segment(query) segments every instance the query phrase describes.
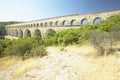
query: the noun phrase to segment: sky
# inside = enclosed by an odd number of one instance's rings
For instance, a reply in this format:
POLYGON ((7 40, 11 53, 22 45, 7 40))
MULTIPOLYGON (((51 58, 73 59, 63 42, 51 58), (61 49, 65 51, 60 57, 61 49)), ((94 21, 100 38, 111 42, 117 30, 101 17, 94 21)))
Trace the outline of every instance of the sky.
POLYGON ((26 21, 37 20, 47 18, 61 16, 75 14, 85 14, 99 12, 114 10, 118 10, 119 9, 120 11, 120 0, 0 0, 0 21, 26 21))

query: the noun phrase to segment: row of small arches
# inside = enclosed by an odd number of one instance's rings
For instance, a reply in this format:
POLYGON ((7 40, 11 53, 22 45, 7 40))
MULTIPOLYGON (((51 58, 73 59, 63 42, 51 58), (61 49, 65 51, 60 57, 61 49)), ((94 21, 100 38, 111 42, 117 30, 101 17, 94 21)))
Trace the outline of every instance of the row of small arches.
MULTIPOLYGON (((42 26, 40 27, 45 26, 67 26, 68 25, 68 21, 66 20, 64 20, 61 24, 59 21, 53 22, 49 22, 41 23, 37 23, 29 24, 29 27, 31 27, 38 26, 36 27, 42 26)), ((70 20, 70 25, 73 26, 77 26, 79 23, 79 21, 78 21, 74 19, 71 21, 70 20)), ((89 23, 89 22, 87 18, 86 18, 82 19, 82 21, 80 23, 82 25, 90 24, 89 23)), ((102 18, 98 17, 93 20, 93 24, 95 24, 102 21, 102 18)))

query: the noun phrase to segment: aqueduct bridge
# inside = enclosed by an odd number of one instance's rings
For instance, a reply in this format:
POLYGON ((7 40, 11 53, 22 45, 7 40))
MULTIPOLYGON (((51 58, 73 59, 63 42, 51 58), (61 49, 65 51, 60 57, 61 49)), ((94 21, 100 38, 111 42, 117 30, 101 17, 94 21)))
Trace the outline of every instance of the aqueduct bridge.
POLYGON ((83 15, 77 14, 65 16, 62 16, 50 18, 44 19, 33 21, 32 21, 21 23, 14 24, 5 26, 7 35, 15 37, 20 37, 35 36, 39 34, 40 35, 43 37, 45 37, 47 33, 48 35, 50 31, 58 32, 59 31, 66 29, 74 28, 78 28, 82 26, 83 25, 89 24, 90 25, 94 24, 103 20, 105 20, 109 18, 111 16, 118 14, 120 14, 120 10, 113 10, 115 11, 99 12, 100 13, 86 14, 83 15))

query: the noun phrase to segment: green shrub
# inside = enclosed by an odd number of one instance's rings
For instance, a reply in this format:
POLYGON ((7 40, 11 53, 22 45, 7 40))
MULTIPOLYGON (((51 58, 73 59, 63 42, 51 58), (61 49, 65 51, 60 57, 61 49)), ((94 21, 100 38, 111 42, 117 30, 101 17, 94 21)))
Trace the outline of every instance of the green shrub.
POLYGON ((33 48, 40 45, 39 44, 39 43, 37 39, 35 38, 25 38, 21 39, 15 40, 10 40, 6 41, 6 44, 7 46, 4 51, 4 56, 16 55, 23 56, 24 56, 25 53, 33 48))
POLYGON ((39 46, 34 48, 33 48, 30 53, 30 56, 35 57, 42 57, 47 55, 47 52, 45 46, 39 46))
POLYGON ((0 41, 0 57, 4 56, 3 55, 4 48, 4 44, 0 41))

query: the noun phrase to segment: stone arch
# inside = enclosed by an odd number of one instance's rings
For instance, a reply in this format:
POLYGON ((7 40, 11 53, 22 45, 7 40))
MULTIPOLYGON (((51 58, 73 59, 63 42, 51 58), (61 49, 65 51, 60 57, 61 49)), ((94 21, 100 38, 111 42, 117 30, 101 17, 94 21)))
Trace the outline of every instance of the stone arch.
POLYGON ((33 27, 33 24, 31 24, 31 27, 33 27))
POLYGON ((39 24, 39 23, 36 24, 38 28, 39 24))
POLYGON ((36 26, 35 22, 34 25, 33 23, 34 27, 36 26))
POLYGON ((49 30, 46 30, 45 35, 45 37, 52 36, 54 36, 55 32, 56 34, 55 30, 51 29, 47 29, 49 30))
POLYGON ((73 26, 77 25, 77 22, 74 18, 71 22, 72 27, 73 26))
POLYGON ((98 17, 97 17, 93 20, 93 24, 94 24, 98 23, 102 21, 102 18, 98 17))
POLYGON ((48 26, 46 21, 44 25, 44 26, 48 26))
POLYGON ((34 36, 38 36, 42 37, 41 32, 39 29, 35 29, 34 32, 34 36))
POLYGON ((31 37, 31 31, 28 29, 26 29, 24 33, 24 37, 31 37))
POLYGON ((62 24, 63 26, 67 26, 68 23, 65 19, 62 24))
POLYGON ((81 24, 84 25, 88 24, 88 20, 89 19, 85 18, 83 20, 82 18, 81 24))
POLYGON ((23 38, 23 32, 20 28, 18 36, 19 38, 23 38))
POLYGON ((43 26, 43 23, 41 23, 40 26, 43 26))
POLYGON ((53 26, 53 22, 50 22, 50 26, 53 26))
POLYGON ((19 30, 15 29, 14 34, 15 37, 18 37, 18 31, 19 30))
POLYGON ((57 20, 55 23, 56 26, 60 26, 60 24, 57 20))

